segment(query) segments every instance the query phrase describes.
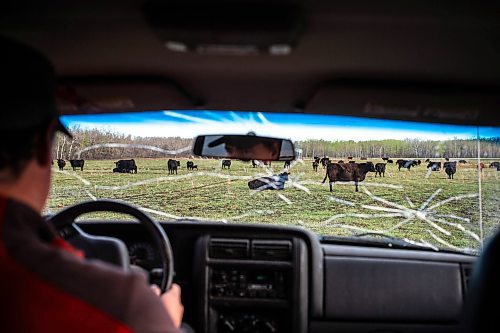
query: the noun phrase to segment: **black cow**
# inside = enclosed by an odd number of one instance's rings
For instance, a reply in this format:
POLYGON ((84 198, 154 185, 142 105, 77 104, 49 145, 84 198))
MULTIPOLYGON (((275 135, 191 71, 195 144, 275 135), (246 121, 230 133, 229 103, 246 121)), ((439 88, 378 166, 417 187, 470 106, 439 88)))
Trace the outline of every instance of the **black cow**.
POLYGON ((360 160, 367 160, 367 157, 361 157, 360 160))
POLYGON ((358 192, 358 182, 364 181, 365 177, 368 172, 376 172, 375 168, 372 162, 368 162, 366 163, 349 163, 345 164, 331 163, 327 166, 327 169, 325 177, 322 183, 325 183, 326 179, 329 178, 330 192, 334 191, 332 188, 332 184, 336 181, 355 181, 355 191, 358 192))
POLYGON ((347 158, 348 160, 352 160, 353 158, 353 156, 348 156, 347 158))
POLYGON ((62 159, 57 159, 57 164, 59 168, 60 171, 63 171, 64 167, 66 166, 66 162, 62 159))
POLYGON ((497 162, 492 162, 489 166, 489 168, 496 168, 496 171, 500 171, 500 162, 496 161, 497 162))
POLYGON ((400 159, 395 162, 398 164, 398 170, 399 172, 401 168, 407 168, 409 171, 410 169, 410 168, 418 165, 418 162, 414 160, 402 160, 400 159))
POLYGON ((284 169, 289 169, 291 165, 291 162, 289 161, 285 161, 284 165, 284 169))
POLYGON ((426 163, 430 163, 430 159, 429 158, 424 161, 426 163))
POLYGON ((283 190, 285 182, 288 181, 290 173, 286 172, 281 173, 281 174, 268 177, 262 177, 249 181, 248 184, 249 189, 256 190, 267 190, 265 189, 274 190, 283 190))
POLYGON ((388 162, 386 163, 392 164, 395 162, 391 159, 390 159, 386 161, 388 162))
POLYGON ((377 177, 377 173, 380 177, 385 177, 385 173, 386 165, 385 163, 376 163, 375 166, 375 177, 377 177))
POLYGON ((430 169, 432 171, 440 171, 441 167, 441 162, 435 162, 429 161, 428 166, 427 164, 427 169, 430 169))
POLYGON ((187 161, 186 164, 187 170, 193 170, 194 168, 194 162, 192 161, 187 161))
POLYGON ((330 163, 330 159, 328 157, 325 157, 321 158, 320 162, 323 167, 323 169, 330 163))
POLYGON ((168 175, 169 174, 177 174, 177 171, 179 166, 178 161, 171 159, 170 158, 167 162, 168 175))
POLYGON ((134 159, 129 159, 131 160, 120 160, 114 163, 116 167, 113 170, 113 172, 124 173, 137 173, 137 166, 134 159))
POLYGON ((70 164, 73 169, 74 172, 76 168, 80 168, 82 172, 83 171, 84 163, 85 161, 82 159, 72 159, 71 161, 70 159, 70 164))
POLYGON ((252 166, 254 168, 259 166, 259 165, 258 161, 254 160, 251 160, 252 166))
POLYGON ((312 167, 313 165, 313 170, 317 172, 318 170, 319 162, 315 160, 314 162, 313 160, 312 167))
POLYGON ((421 165, 422 161, 420 159, 418 160, 417 161, 417 165, 421 165))
POLYGON ((455 161, 452 162, 446 161, 443 166, 445 171, 448 176, 449 179, 453 179, 455 177, 453 176, 456 172, 457 167, 457 162, 455 161))
POLYGON ((222 169, 228 168, 226 169, 230 169, 231 164, 231 160, 222 160, 222 165, 221 163, 222 169))
POLYGON ((459 163, 462 164, 467 164, 467 161, 462 159, 463 160, 459 160, 459 163))
POLYGON ((387 157, 382 157, 382 160, 387 161, 390 159, 387 157))

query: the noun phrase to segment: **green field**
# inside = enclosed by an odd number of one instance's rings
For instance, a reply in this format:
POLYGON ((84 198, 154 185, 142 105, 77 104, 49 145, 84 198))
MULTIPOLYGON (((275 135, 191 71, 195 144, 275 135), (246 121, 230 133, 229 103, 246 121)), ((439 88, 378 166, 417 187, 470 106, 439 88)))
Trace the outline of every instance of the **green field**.
MULTIPOLYGON (((86 161, 84 171, 72 171, 68 164, 63 172, 54 171, 51 196, 45 211, 54 213, 71 204, 95 198, 121 199, 146 209, 151 216, 159 220, 174 220, 183 217, 234 223, 257 223, 301 226, 310 229, 319 234, 336 235, 350 235, 362 233, 367 229, 410 240, 442 247, 477 249, 481 245, 477 238, 481 235, 479 221, 478 174, 474 160, 464 166, 459 166, 454 180, 449 180, 444 171, 428 173, 424 163, 412 169, 398 171, 396 165, 387 164, 385 178, 375 178, 375 173, 369 173, 356 194, 352 184, 336 184, 331 194, 327 184, 321 184, 326 172, 320 167, 318 172, 313 172, 310 159, 293 165, 290 171, 291 179, 282 191, 250 191, 246 183, 251 179, 281 172, 283 163, 274 163, 270 169, 252 168, 250 163, 233 161, 230 170, 221 170, 220 160, 194 159, 199 171, 187 171, 186 166, 187 159, 181 159, 181 167, 176 175, 167 175, 166 159, 136 159, 138 174, 113 174, 114 160, 86 161)), ((500 183, 499 178, 500 172, 487 168, 482 171, 483 235, 487 236, 500 224, 498 198, 500 183)), ((381 162, 378 158, 374 163, 381 162)))

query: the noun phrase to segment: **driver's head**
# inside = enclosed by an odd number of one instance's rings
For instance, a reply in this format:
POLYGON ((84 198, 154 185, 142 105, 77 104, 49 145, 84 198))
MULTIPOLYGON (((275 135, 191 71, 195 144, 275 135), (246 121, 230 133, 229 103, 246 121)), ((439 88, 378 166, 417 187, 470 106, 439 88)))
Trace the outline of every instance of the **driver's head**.
POLYGON ((70 135, 59 121, 55 100, 56 77, 53 68, 44 56, 32 48, 7 38, 0 37, 0 172, 0 189, 4 193, 6 188, 12 189, 24 177, 32 178, 33 186, 37 186, 40 177, 47 178, 42 180, 47 189, 50 183, 51 149, 54 133, 58 130, 70 135), (27 176, 28 170, 32 174, 27 176))

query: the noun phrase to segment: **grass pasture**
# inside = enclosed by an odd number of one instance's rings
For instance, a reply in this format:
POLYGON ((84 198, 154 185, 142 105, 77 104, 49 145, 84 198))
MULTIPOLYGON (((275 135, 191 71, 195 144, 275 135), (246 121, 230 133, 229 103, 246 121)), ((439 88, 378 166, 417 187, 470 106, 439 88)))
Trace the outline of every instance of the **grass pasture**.
MULTIPOLYGON (((376 177, 374 173, 369 173, 356 194, 352 184, 335 184, 333 192, 329 193, 328 182, 321 184, 326 172, 320 166, 318 172, 313 172, 311 159, 292 164, 290 178, 283 191, 249 191, 247 184, 248 180, 281 172, 284 163, 275 162, 270 169, 252 168, 251 163, 233 161, 230 170, 222 170, 219 160, 193 159, 199 171, 187 171, 186 166, 187 159, 181 159, 181 167, 176 175, 167 175, 166 159, 136 159, 138 174, 113 174, 114 160, 86 161, 84 171, 72 171, 68 164, 63 172, 57 171, 57 165, 54 166, 52 189, 46 209, 47 213, 54 213, 71 204, 96 198, 120 199, 144 208, 153 217, 159 220, 170 220, 184 217, 235 223, 243 222, 302 226, 320 234, 335 235, 350 235, 370 230, 434 246, 460 249, 467 248, 477 249, 480 244, 480 210, 478 192, 478 175, 475 161, 470 159, 467 165, 459 165, 454 180, 449 180, 443 170, 428 174, 425 163, 410 170, 402 169, 398 172, 396 164, 388 164, 384 178, 376 177)), ((487 237, 500 222, 498 196, 500 184, 500 172, 487 168, 481 172, 483 233, 487 237)), ((382 161, 373 158, 374 163, 382 161)), ((492 161, 484 160, 487 165, 492 161)))

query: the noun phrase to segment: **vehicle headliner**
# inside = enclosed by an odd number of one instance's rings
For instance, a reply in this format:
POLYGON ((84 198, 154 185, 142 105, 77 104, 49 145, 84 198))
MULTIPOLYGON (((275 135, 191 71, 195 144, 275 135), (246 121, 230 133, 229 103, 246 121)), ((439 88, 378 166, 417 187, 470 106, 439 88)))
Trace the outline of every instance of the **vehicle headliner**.
POLYGON ((495 94, 500 83, 500 66, 496 66, 500 53, 500 35, 499 4, 494 2, 448 1, 380 1, 358 0, 354 1, 316 0, 308 2, 309 15, 307 28, 292 53, 287 56, 254 55, 250 56, 204 55, 169 51, 141 13, 142 0, 114 1, 68 1, 56 0, 47 5, 39 4, 27 6, 21 2, 0 14, 0 33, 17 38, 34 46, 44 52, 54 64, 61 77, 69 79, 122 77, 132 81, 146 77, 162 78, 174 83, 196 101, 192 106, 215 110, 247 110, 289 112, 304 112, 304 106, 324 83, 342 79, 400 82, 454 84, 493 88, 495 94))

